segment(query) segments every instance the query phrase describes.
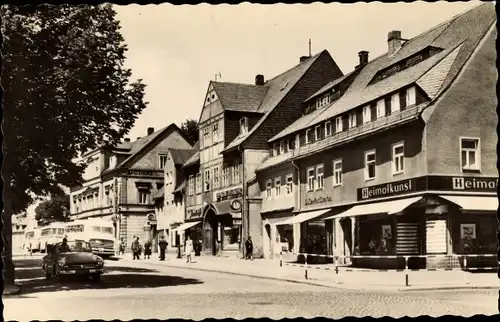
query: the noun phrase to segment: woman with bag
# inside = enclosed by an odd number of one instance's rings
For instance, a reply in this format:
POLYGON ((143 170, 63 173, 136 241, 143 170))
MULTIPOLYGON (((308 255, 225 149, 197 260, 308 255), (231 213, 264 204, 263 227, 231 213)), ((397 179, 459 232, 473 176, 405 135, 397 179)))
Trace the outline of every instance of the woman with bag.
POLYGON ((192 262, 192 254, 194 250, 193 246, 193 242, 190 237, 191 236, 188 236, 186 241, 185 242, 185 251, 187 263, 192 262))

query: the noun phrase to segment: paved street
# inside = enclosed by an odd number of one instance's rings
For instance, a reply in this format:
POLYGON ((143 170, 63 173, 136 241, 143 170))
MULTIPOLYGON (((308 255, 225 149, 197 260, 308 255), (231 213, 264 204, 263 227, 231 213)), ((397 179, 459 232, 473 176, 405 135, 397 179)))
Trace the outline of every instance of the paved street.
POLYGON ((106 261, 107 271, 99 284, 80 280, 46 281, 41 274, 39 259, 16 260, 18 283, 23 285, 23 294, 4 299, 5 309, 4 314, 5 320, 69 320, 155 318, 163 319, 179 317, 199 320, 208 317, 221 318, 268 317, 277 319, 287 317, 307 317, 322 316, 336 318, 347 316, 416 316, 426 314, 433 316, 449 314, 470 316, 476 314, 497 314, 497 290, 459 290, 432 292, 382 292, 345 290, 217 273, 183 269, 151 264, 143 260, 133 263, 126 261, 106 261))

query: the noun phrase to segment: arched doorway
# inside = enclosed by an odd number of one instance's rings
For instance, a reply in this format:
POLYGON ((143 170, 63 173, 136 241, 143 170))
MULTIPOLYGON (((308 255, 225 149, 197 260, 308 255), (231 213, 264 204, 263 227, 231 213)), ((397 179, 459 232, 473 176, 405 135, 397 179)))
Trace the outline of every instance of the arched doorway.
POLYGON ((205 211, 203 222, 203 235, 204 251, 213 255, 216 255, 216 251, 217 249, 216 245, 217 237, 217 226, 216 213, 213 207, 209 206, 205 211))

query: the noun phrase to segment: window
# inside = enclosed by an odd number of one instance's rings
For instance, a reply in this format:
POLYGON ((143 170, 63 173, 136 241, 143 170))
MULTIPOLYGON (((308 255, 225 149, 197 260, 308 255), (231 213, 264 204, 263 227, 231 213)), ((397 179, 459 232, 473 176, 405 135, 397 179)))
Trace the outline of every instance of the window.
POLYGON ((385 101, 386 100, 382 99, 378 101, 377 102, 377 119, 380 118, 385 117, 386 113, 385 106, 385 101))
POLYGON ((307 191, 314 191, 315 187, 315 171, 314 167, 307 169, 307 176, 308 182, 307 180, 308 187, 307 191))
POLYGON ((354 111, 350 113, 349 114, 349 129, 356 127, 356 112, 354 111))
POLYGON ((166 163, 168 159, 167 160, 167 155, 165 154, 160 154, 159 157, 159 169, 164 169, 166 163))
POLYGON ((280 154, 284 154, 285 152, 285 143, 282 139, 282 141, 280 141, 280 154))
POLYGON ((244 117, 240 119, 240 134, 244 134, 248 132, 248 119, 245 117, 244 117))
POLYGON ((218 123, 216 123, 212 125, 212 133, 213 143, 218 143, 219 141, 218 123))
POLYGON ((210 191, 211 185, 210 170, 208 169, 204 171, 204 191, 210 191))
POLYGON ((296 134, 295 139, 295 147, 296 149, 300 147, 300 134, 296 134))
POLYGON ((198 173, 196 176, 196 193, 198 194, 202 192, 201 177, 201 173, 198 173))
POLYGON ((363 123, 365 124, 371 122, 371 109, 369 105, 363 108, 363 123))
POLYGON ((149 191, 143 190, 139 190, 139 204, 149 204, 149 191))
POLYGON ((342 186, 342 160, 340 159, 333 161, 333 187, 342 186))
POLYGON ((189 176, 188 187, 188 191, 189 195, 194 195, 194 176, 192 175, 189 176))
POLYGON ((289 195, 293 193, 293 176, 292 174, 288 174, 287 176, 286 174, 286 194, 289 195))
POLYGON ((404 143, 398 143, 393 145, 392 158, 392 169, 393 175, 398 174, 404 173, 404 143))
POLYGON ((233 184, 237 184, 240 183, 240 164, 235 164, 233 167, 233 184))
POLYGON ((112 169, 116 167, 117 161, 117 157, 115 156, 111 156, 109 159, 109 168, 112 169))
POLYGON ((207 147, 211 145, 210 138, 209 127, 205 127, 203 130, 203 135, 204 147, 207 147))
POLYGON ((317 141, 321 139, 321 126, 319 125, 318 124, 315 128, 315 141, 317 141))
POLYGON ((415 87, 411 87, 406 90, 406 106, 409 107, 416 104, 416 91, 415 87))
POLYGON ((376 172, 375 174, 376 162, 376 155, 375 150, 371 150, 373 151, 369 151, 365 152, 365 180, 371 180, 375 178, 376 172))
POLYGON ((287 141, 288 151, 293 151, 295 148, 295 141, 292 139, 288 139, 287 138, 286 143, 287 141))
POLYGON ((398 112, 400 109, 400 102, 399 93, 396 93, 391 96, 391 114, 394 113, 398 112))
POLYGON ((277 177, 279 178, 275 178, 274 182, 275 192, 275 196, 278 197, 280 196, 281 188, 281 178, 277 177))
POLYGON ((272 182, 271 180, 267 180, 266 183, 266 198, 269 199, 272 197, 272 182))
POLYGON ((330 120, 329 122, 328 120, 325 124, 325 137, 331 136, 332 134, 332 128, 330 120))
POLYGON ((323 164, 316 166, 316 177, 317 185, 316 189, 318 190, 323 189, 324 185, 324 169, 323 164))
POLYGON ((219 187, 219 167, 214 167, 213 172, 213 189, 218 189, 219 187))
POLYGON ((480 170, 480 142, 478 138, 461 138, 461 165, 463 170, 480 170))
POLYGON ((226 164, 223 165, 222 183, 223 187, 225 187, 229 185, 229 170, 226 164))
POLYGON ((307 129, 306 132, 306 144, 312 143, 310 142, 312 141, 311 134, 311 129, 307 129))
POLYGON ((335 121, 336 123, 336 133, 342 132, 343 128, 343 126, 342 117, 340 116, 338 117, 337 117, 335 121))
POLYGON ((279 149, 278 151, 278 145, 279 144, 275 143, 273 145, 273 156, 277 156, 278 154, 279 149))

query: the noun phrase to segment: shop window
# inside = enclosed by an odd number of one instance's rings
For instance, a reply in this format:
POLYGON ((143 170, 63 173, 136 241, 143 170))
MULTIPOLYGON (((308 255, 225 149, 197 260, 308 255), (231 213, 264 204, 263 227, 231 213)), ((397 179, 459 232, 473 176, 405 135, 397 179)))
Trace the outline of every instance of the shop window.
POLYGON ((275 196, 278 197, 280 196, 281 190, 281 178, 275 178, 274 182, 275 188, 275 196))
POLYGON ((399 111, 400 109, 400 102, 399 93, 396 93, 391 96, 391 114, 393 114, 399 111))
MULTIPOLYGON (((304 224, 305 228, 305 238, 302 239, 301 246, 302 251, 308 254, 317 254, 326 255, 327 251, 326 230, 326 226, 324 221, 316 221, 304 224)), ((313 263, 314 261, 319 259, 313 257, 309 259, 309 263, 313 263)))
POLYGON ((359 246, 361 255, 383 255, 394 254, 395 248, 393 235, 392 218, 381 218, 379 219, 370 219, 360 220, 360 235, 359 246))
POLYGON ((385 117, 386 112, 385 103, 384 99, 380 99, 382 100, 377 101, 376 110, 377 108, 377 119, 384 117, 385 117))
POLYGON ((306 190, 310 191, 314 191, 315 187, 315 169, 313 166, 312 168, 308 168, 307 172, 307 176, 308 182, 307 180, 308 189, 306 190))
POLYGON ((406 91, 406 106, 408 107, 412 106, 416 104, 416 88, 414 87, 409 87, 406 91))
POLYGON ((479 138, 460 138, 461 142, 461 164, 463 170, 480 170, 480 142, 479 138))
POLYGON ((294 175, 290 174, 286 176, 286 184, 287 194, 289 195, 293 193, 293 176, 294 175))
POLYGON ((320 190, 323 189, 324 185, 324 168, 322 164, 320 165, 318 165, 316 169, 316 176, 317 186, 316 190, 320 190))
POLYGON ((333 187, 342 186, 342 160, 340 159, 333 161, 333 187))
POLYGON ((371 109, 369 105, 363 108, 363 124, 365 124, 371 122, 371 109))
POLYGON ((400 174, 404 173, 404 164, 405 160, 404 153, 404 143, 400 143, 394 144, 392 148, 392 171, 393 175, 400 174))
POLYGON ((349 129, 354 128, 355 128, 357 124, 356 113, 355 111, 351 111, 353 112, 349 113, 349 129))
POLYGON ((375 150, 373 150, 365 152, 365 180, 371 180, 375 179, 376 173, 376 154, 375 150))
POLYGON ((343 126, 342 117, 340 116, 335 119, 336 127, 336 133, 339 133, 343 131, 343 126))
POLYGON ((268 199, 272 198, 272 182, 271 180, 267 180, 266 183, 266 198, 268 199))
POLYGON ((332 128, 330 120, 329 122, 328 120, 325 124, 325 137, 331 136, 332 134, 332 128))

